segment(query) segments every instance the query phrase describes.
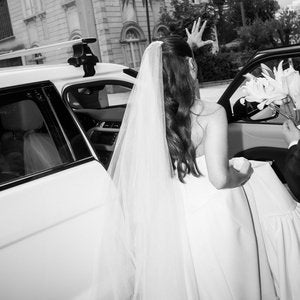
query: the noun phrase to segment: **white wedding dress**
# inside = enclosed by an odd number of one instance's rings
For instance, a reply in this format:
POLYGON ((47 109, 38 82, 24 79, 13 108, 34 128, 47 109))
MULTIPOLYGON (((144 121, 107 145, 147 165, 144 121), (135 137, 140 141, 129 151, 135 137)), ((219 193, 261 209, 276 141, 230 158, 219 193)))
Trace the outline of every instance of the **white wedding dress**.
POLYGON ((293 300, 300 299, 300 205, 296 203, 277 177, 268 163, 253 161, 251 162, 254 172, 249 181, 242 187, 218 190, 209 181, 206 167, 205 156, 197 157, 197 163, 202 174, 200 178, 189 175, 185 177, 186 184, 178 183, 182 192, 182 197, 185 211, 187 230, 199 294, 199 299, 210 300, 243 300, 270 299, 293 300))
POLYGON ((250 179, 243 187, 217 190, 208 180, 205 156, 197 157, 197 163, 202 174, 199 178, 189 175, 184 178, 185 184, 181 183, 172 169, 166 135, 162 70, 162 42, 152 42, 145 51, 136 83, 130 95, 115 149, 109 168, 117 194, 111 199, 116 208, 108 215, 106 225, 99 250, 99 263, 95 274, 93 300, 279 300, 300 300, 300 208, 281 183, 268 163, 252 161, 253 173, 250 179))

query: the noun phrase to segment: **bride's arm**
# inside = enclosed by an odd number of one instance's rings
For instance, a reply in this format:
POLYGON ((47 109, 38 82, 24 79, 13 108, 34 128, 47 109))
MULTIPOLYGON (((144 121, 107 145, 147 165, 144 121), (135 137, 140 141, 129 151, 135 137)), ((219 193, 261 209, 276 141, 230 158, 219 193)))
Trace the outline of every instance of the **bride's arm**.
POLYGON ((248 166, 244 166, 243 170, 238 171, 229 165, 228 154, 228 126, 226 113, 223 107, 217 104, 217 109, 209 118, 206 128, 206 135, 204 144, 204 148, 209 180, 218 189, 229 188, 233 188, 241 185, 247 181, 251 175, 252 170, 250 164, 248 166))

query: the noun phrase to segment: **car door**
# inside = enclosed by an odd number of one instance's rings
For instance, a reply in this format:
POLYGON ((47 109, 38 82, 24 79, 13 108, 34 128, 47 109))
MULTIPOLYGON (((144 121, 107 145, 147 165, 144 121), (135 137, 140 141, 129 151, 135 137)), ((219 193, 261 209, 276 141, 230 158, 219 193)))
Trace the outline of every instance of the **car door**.
POLYGON ((286 152, 287 144, 284 139, 282 132, 282 124, 286 118, 267 107, 262 110, 257 109, 257 103, 251 103, 241 104, 240 100, 245 94, 243 89, 246 79, 244 75, 249 73, 257 77, 261 77, 262 68, 263 64, 269 67, 270 69, 277 68, 280 62, 283 61, 283 70, 292 64, 296 70, 300 70, 300 57, 299 53, 287 53, 282 52, 279 54, 272 54, 259 57, 248 63, 226 90, 219 102, 225 107, 229 123, 229 156, 243 156, 251 159, 275 161, 274 168, 279 169, 278 174, 283 181, 282 170, 284 164, 284 160, 286 152))
POLYGON ((64 89, 63 97, 73 111, 82 127, 99 160, 105 168, 108 168, 116 143, 129 96, 133 85, 133 78, 128 76, 117 79, 98 80, 90 82, 84 82, 77 84, 70 85, 64 89))
POLYGON ((44 82, 0 90, 0 262, 0 299, 11 300, 28 299, 32 300, 53 299, 59 300, 76 299, 87 299, 96 262, 96 252, 107 207, 109 180, 108 174, 96 158, 83 133, 51 82, 44 82))

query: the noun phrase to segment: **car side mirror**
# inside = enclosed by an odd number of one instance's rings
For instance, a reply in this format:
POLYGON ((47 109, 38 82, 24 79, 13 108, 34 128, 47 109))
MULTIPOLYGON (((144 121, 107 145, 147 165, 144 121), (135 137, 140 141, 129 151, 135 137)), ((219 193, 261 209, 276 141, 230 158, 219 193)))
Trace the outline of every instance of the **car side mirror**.
POLYGON ((233 106, 233 114, 235 119, 237 120, 242 119, 240 120, 257 121, 264 121, 272 119, 277 117, 279 114, 267 106, 263 109, 261 110, 257 108, 258 103, 256 102, 245 102, 245 104, 240 103, 238 99, 233 106))
POLYGON ((267 105, 264 109, 260 110, 256 113, 250 116, 249 118, 254 121, 264 121, 272 119, 277 117, 278 115, 279 114, 268 106, 267 105))

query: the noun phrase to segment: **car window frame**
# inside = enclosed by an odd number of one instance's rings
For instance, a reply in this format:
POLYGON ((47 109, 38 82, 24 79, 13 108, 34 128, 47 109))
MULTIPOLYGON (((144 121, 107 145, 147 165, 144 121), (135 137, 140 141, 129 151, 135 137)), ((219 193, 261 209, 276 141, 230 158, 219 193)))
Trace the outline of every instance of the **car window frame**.
MULTIPOLYGON (((89 153, 87 156, 81 159, 76 159, 72 154, 72 149, 69 149, 71 146, 68 134, 64 129, 65 128, 63 124, 68 120, 60 118, 58 117, 57 110, 58 107, 63 110, 67 109, 68 111, 69 117, 72 117, 68 108, 62 100, 60 95, 55 86, 52 82, 48 81, 44 81, 40 82, 36 82, 27 84, 18 85, 0 88, 0 95, 6 94, 11 94, 25 92, 28 90, 41 89, 43 93, 48 106, 48 113, 52 114, 53 119, 57 124, 60 134, 67 146, 68 144, 68 149, 73 158, 73 161, 63 163, 59 165, 30 174, 18 177, 2 183, 0 183, 0 191, 6 190, 41 178, 52 175, 59 172, 66 170, 97 159, 90 150, 90 148, 83 136, 81 131, 74 119, 73 128, 77 127, 76 128, 82 137, 87 148, 89 153), (49 99, 48 95, 45 94, 45 88, 51 88, 56 95, 56 102, 53 107, 53 101, 49 99)), ((38 105, 39 109, 41 107, 38 105)), ((42 111, 40 112, 44 115, 42 111)))
MULTIPOLYGON (((72 93, 72 89, 75 89, 87 87, 95 87, 101 85, 116 85, 123 86, 132 90, 134 86, 134 83, 130 81, 126 81, 123 79, 98 79, 100 80, 87 81, 79 83, 70 84, 64 88, 63 92, 62 93, 62 98, 68 107, 72 112, 72 114, 81 129, 91 148, 97 160, 101 163, 103 167, 107 169, 107 165, 106 167, 102 162, 101 159, 102 158, 97 155, 97 152, 92 142, 90 142, 90 138, 86 135, 89 133, 85 131, 79 120, 76 115, 76 111, 81 110, 83 110, 82 109, 72 108, 70 104, 69 103, 67 95, 70 90, 72 93)), ((127 103, 120 105, 110 106, 103 108, 102 109, 106 110, 109 109, 114 109, 120 107, 125 107, 126 110, 126 107, 127 103)), ((102 108, 94 108, 93 110, 102 110, 100 109, 102 108)), ((91 109, 86 108, 82 108, 84 109, 91 110, 91 109)))
POLYGON ((284 53, 263 53, 249 60, 248 62, 242 69, 235 77, 233 81, 232 81, 218 101, 218 104, 222 105, 225 109, 227 115, 228 123, 237 122, 255 123, 259 124, 261 123, 266 124, 271 124, 278 125, 278 122, 272 122, 271 120, 265 121, 256 121, 246 120, 239 118, 234 118, 233 112, 231 108, 230 99, 232 96, 241 85, 244 80, 245 80, 244 75, 250 73, 262 63, 265 63, 266 61, 278 59, 279 60, 296 57, 300 57, 300 48, 298 51, 292 50, 294 51, 288 51, 284 53))
MULTIPOLYGON (((87 81, 80 83, 71 84, 64 88, 63 92, 62 93, 62 98, 65 103, 67 102, 68 103, 68 107, 72 110, 72 112, 76 111, 76 109, 71 107, 67 99, 67 93, 71 90, 75 88, 82 88, 87 86, 88 85, 90 87, 95 87, 100 84, 109 85, 119 85, 132 89, 134 85, 132 82, 122 80, 114 79, 100 79, 96 81, 87 81)), ((109 106, 106 108, 110 108, 115 107, 117 106, 109 106)), ((102 108, 97 108, 100 109, 102 108)))

